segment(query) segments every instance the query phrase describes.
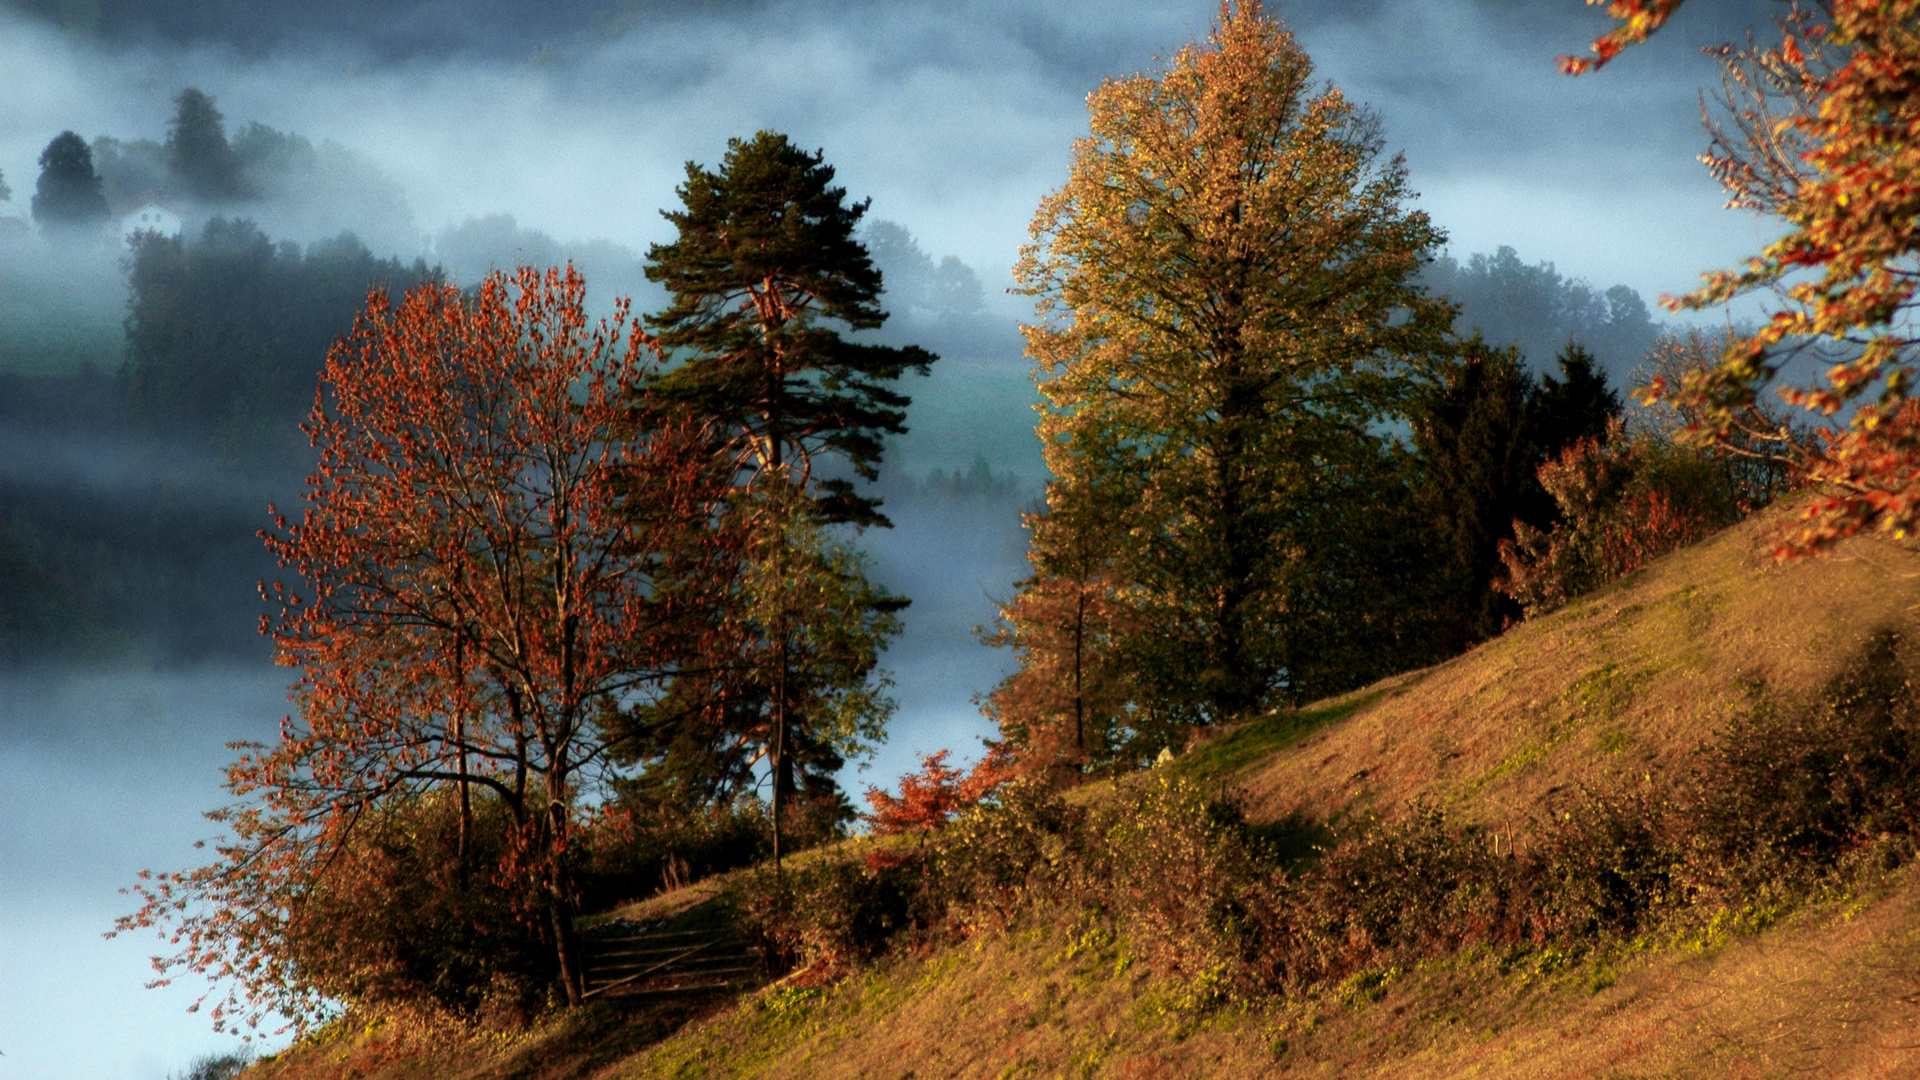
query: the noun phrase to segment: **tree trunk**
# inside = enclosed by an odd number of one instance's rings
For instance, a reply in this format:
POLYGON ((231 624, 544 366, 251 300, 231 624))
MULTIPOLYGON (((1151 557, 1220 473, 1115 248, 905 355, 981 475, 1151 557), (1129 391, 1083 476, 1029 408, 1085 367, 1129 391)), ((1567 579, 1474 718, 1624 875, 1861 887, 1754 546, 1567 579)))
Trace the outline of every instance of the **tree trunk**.
POLYGON ((574 925, 575 914, 570 877, 566 862, 568 821, 565 805, 556 797, 550 799, 548 808, 549 858, 547 887, 550 913, 560 976, 568 1007, 579 1007, 583 1002, 585 993, 583 962, 574 925))

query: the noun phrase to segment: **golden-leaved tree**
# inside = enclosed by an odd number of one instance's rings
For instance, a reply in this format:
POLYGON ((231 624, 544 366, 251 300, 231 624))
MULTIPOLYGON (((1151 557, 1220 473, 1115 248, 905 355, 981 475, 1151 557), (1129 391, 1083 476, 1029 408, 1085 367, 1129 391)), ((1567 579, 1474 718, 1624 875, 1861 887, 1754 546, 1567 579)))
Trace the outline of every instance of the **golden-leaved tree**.
MULTIPOLYGON (((1307 54, 1255 0, 1224 5, 1208 41, 1182 49, 1162 71, 1109 81, 1090 96, 1091 134, 1076 144, 1068 182, 1041 203, 1016 272, 1039 317, 1024 333, 1044 397, 1040 430, 1057 508, 1098 487, 1130 617, 1118 649, 1136 686, 1132 715, 1171 725, 1224 720, 1273 701, 1297 700, 1376 674, 1396 632, 1377 576, 1393 537, 1385 506, 1395 503, 1402 449, 1381 430, 1401 409, 1423 358, 1440 350, 1451 312, 1418 288, 1414 274, 1444 238, 1424 214, 1404 206, 1410 195, 1401 159, 1382 160, 1378 123, 1332 88, 1316 88, 1307 54)), ((1054 523, 1051 513, 1034 521, 1037 547, 1051 550, 1054 523)), ((1050 587, 1044 569, 1025 589, 1050 587)))

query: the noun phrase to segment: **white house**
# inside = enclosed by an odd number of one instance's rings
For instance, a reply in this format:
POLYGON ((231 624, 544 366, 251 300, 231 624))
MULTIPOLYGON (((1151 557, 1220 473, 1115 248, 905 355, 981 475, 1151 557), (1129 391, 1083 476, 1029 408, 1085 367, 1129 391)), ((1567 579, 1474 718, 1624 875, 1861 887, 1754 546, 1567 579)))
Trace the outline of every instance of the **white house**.
POLYGON ((183 221, 179 213, 169 207, 161 196, 153 192, 148 192, 123 202, 116 212, 120 235, 129 242, 140 232, 156 232, 169 237, 178 237, 183 229, 183 221))

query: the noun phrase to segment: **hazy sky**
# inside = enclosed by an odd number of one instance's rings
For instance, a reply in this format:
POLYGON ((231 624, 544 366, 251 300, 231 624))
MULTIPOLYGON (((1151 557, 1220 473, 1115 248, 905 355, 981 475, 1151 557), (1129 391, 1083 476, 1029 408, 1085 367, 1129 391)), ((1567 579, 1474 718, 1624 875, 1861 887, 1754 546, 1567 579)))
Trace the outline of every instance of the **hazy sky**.
MULTIPOLYGON (((842 0, 828 4, 774 0, 335 0, 0 0, 0 168, 15 193, 0 214, 26 215, 41 148, 63 128, 94 136, 162 138, 175 94, 191 84, 215 96, 232 132, 254 120, 361 152, 401 185, 417 231, 409 255, 433 232, 471 216, 505 212, 564 241, 604 237, 638 248, 667 235, 661 218, 687 159, 716 163, 728 138, 771 127, 825 153, 855 197, 873 197, 873 215, 905 223, 936 257, 953 253, 975 267, 1003 312, 1019 306, 1001 293, 1037 200, 1062 182, 1072 140, 1085 131, 1084 96, 1104 78, 1138 72, 1207 30, 1217 7, 1206 0, 842 0)), ((1604 23, 1576 0, 1302 0, 1279 7, 1327 78, 1380 114, 1389 149, 1405 152, 1414 187, 1461 257, 1504 245, 1602 287, 1624 282, 1648 297, 1689 288, 1701 271, 1730 264, 1769 235, 1765 222, 1721 210, 1722 197, 1701 167, 1697 93, 1715 71, 1695 50, 1779 9, 1771 0, 1693 0, 1664 37, 1598 75, 1572 81, 1555 73, 1553 56, 1583 48, 1604 23)), ((272 735, 286 673, 255 670, 1 682, 0 810, 0 1080, 157 1080, 215 1041, 205 1020, 182 1013, 183 992, 139 993, 149 941, 100 943, 96 934, 126 903, 111 891, 142 865, 177 865, 203 826, 192 814, 215 803, 223 739, 272 735)), ((986 688, 998 659, 954 652, 968 638, 961 604, 984 604, 978 581, 935 578, 944 561, 928 558, 950 531, 908 520, 875 561, 919 599, 896 654, 905 704, 893 743, 871 778, 886 781, 919 750, 950 744, 980 728, 967 694, 986 688)), ((968 558, 1008 580, 1018 569, 1017 538, 982 533, 968 558)))
MULTIPOLYGON (((635 246, 660 238, 684 160, 717 161, 727 138, 771 126, 825 152, 855 196, 873 196, 875 216, 905 222, 936 255, 957 254, 1001 288, 1038 197, 1061 182, 1072 139, 1084 131, 1084 95, 1106 76, 1137 72, 1209 28, 1211 3, 984 0, 587 2, 535 6, 501 0, 246 4, 103 0, 92 33, 62 31, 43 21, 0 21, 0 69, 9 72, 0 161, 23 213, 39 150, 58 131, 160 138, 179 89, 192 84, 215 96, 233 131, 249 120, 342 143, 370 156, 402 184, 419 228, 429 232, 469 216, 504 211, 563 240, 602 236, 635 246)), ((1458 257, 1504 244, 1603 286, 1624 281, 1650 296, 1688 287, 1701 271, 1747 252, 1761 234, 1747 216, 1720 212, 1718 191, 1693 158, 1702 145, 1695 94, 1713 68, 1692 49, 1778 7, 1767 0, 1695 0, 1666 37, 1599 75, 1573 81, 1554 72, 1553 55, 1583 47, 1603 21, 1575 0, 1303 0, 1279 7, 1329 79, 1382 114, 1389 148, 1405 152, 1424 205, 1451 234, 1458 257)))

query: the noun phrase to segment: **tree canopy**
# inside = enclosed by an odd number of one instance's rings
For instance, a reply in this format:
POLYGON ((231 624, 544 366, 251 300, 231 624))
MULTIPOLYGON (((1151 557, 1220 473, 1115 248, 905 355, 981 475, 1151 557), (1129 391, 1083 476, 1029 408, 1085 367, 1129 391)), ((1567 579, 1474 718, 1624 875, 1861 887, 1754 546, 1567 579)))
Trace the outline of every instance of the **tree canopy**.
POLYGON ((877 499, 856 494, 848 479, 814 474, 814 457, 829 454, 867 480, 875 477, 885 436, 903 433, 908 397, 891 386, 907 371, 924 372, 935 357, 923 349, 865 344, 848 340, 834 324, 852 331, 879 327, 887 316, 880 306, 881 278, 855 232, 868 203, 849 203, 821 152, 803 152, 783 135, 763 130, 748 141, 732 140, 717 172, 688 162, 680 210, 662 211, 678 230, 676 240, 649 248, 647 278, 668 288, 673 303, 646 322, 684 362, 659 379, 656 393, 718 421, 743 473, 788 475, 817 500, 825 520, 881 524, 877 499))
POLYGON ((1362 673, 1320 667, 1367 620, 1358 612, 1334 613, 1366 592, 1351 586, 1368 572, 1336 538, 1380 482, 1394 455, 1377 426, 1401 412, 1425 358, 1441 350, 1452 311, 1420 290, 1415 275, 1443 238, 1425 214, 1403 206, 1410 194, 1400 159, 1382 160, 1377 123, 1333 88, 1315 89, 1311 63, 1298 44, 1255 2, 1225 6, 1207 44, 1185 47, 1162 72, 1109 81, 1089 97, 1092 134, 1076 143, 1068 183, 1042 201, 1016 273, 1041 316, 1025 333, 1046 402, 1039 429, 1058 500, 1103 487, 1140 628, 1135 659, 1173 713, 1190 720, 1225 720, 1268 701, 1309 697, 1362 673))
POLYGON ((250 195, 243 173, 241 160, 226 138, 223 116, 215 106, 212 98, 196 88, 189 87, 175 98, 176 112, 169 124, 165 145, 166 165, 178 193, 203 202, 213 203, 237 200, 250 195))
POLYGON ((41 170, 31 204, 31 215, 44 228, 64 232, 98 229, 110 216, 101 181, 94 168, 91 150, 80 136, 70 130, 59 134, 44 148, 38 160, 41 170))
MULTIPOLYGON (((1731 340, 1719 363, 1672 387, 1657 379, 1648 395, 1676 394, 1684 405, 1704 407, 1695 434, 1725 442, 1760 388, 1774 382, 1794 357, 1809 358, 1825 378, 1784 388, 1782 396, 1823 417, 1846 416, 1845 428, 1824 434, 1825 450, 1806 465, 1825 493, 1809 506, 1803 528, 1778 551, 1784 557, 1817 549, 1869 526, 1903 536, 1920 523, 1920 406, 1909 401, 1916 364, 1915 294, 1920 285, 1920 79, 1920 0, 1828 0, 1814 7, 1797 7, 1780 19, 1778 44, 1722 50, 1726 78, 1717 113, 1708 117, 1713 143, 1706 162, 1729 192, 1731 205, 1774 214, 1787 232, 1734 270, 1713 272, 1693 294, 1666 300, 1671 308, 1706 308, 1761 290, 1778 298, 1772 314, 1757 330, 1731 340)), ((1644 40, 1677 12, 1682 0, 1612 0, 1608 10, 1619 22, 1587 58, 1562 58, 1568 72, 1597 69, 1627 45, 1644 40)))
POLYGON ((176 918, 181 951, 161 964, 239 981, 228 1007, 306 1017, 353 987, 325 983, 295 962, 294 921, 310 895, 357 885, 328 875, 361 865, 346 852, 359 825, 399 801, 457 793, 465 837, 470 793, 504 815, 507 832, 496 862, 473 869, 492 877, 511 906, 541 928, 567 1001, 579 1003, 583 978, 573 928, 578 820, 607 756, 597 717, 665 679, 676 625, 658 582, 711 578, 675 560, 700 557, 685 539, 707 520, 723 486, 692 424, 671 421, 636 432, 627 394, 658 360, 649 340, 622 322, 588 324, 578 274, 524 269, 511 279, 493 274, 470 300, 453 287, 426 282, 396 305, 376 290, 355 330, 330 353, 307 430, 321 454, 298 521, 277 518, 266 542, 294 579, 267 590, 280 611, 266 622, 280 662, 301 672, 293 695, 300 708, 275 747, 256 747, 228 770, 228 787, 242 801, 215 816, 235 834, 214 865, 152 882, 129 926, 176 918))

